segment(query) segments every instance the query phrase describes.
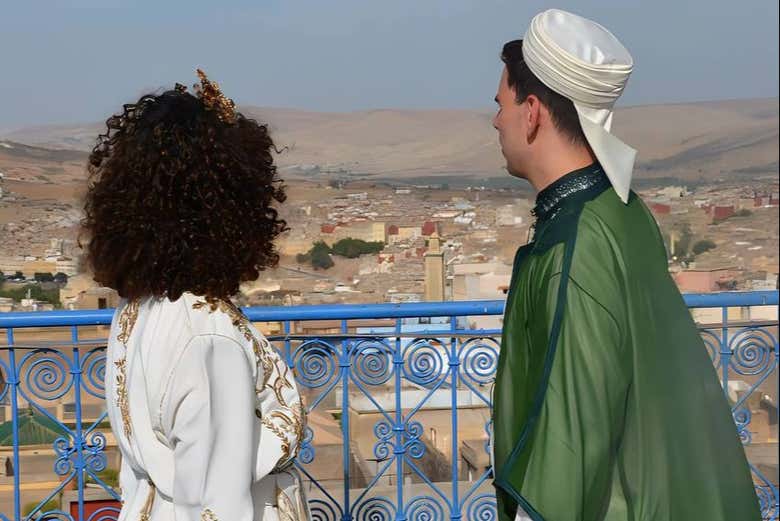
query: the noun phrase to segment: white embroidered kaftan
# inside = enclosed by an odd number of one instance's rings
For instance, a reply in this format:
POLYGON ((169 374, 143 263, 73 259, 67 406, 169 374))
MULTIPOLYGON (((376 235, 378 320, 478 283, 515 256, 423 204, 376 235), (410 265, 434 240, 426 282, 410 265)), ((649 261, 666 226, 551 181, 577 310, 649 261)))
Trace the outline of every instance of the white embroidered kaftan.
POLYGON ((106 395, 109 418, 122 456, 120 475, 123 505, 119 521, 307 521, 310 516, 297 472, 290 466, 304 437, 304 409, 291 371, 266 339, 232 303, 221 301, 208 302, 203 298, 187 293, 174 302, 162 297, 121 303, 112 323, 107 352, 106 395))

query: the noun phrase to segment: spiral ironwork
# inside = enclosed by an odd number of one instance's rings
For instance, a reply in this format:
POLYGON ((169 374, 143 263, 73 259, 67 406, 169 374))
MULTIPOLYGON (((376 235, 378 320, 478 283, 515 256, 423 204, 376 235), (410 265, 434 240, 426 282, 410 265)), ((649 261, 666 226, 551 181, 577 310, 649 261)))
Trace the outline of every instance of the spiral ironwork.
POLYGON ((292 356, 297 383, 305 387, 312 388, 323 387, 332 381, 337 374, 339 365, 339 352, 333 345, 320 339, 313 339, 302 343, 296 348, 292 356))
POLYGON ((336 510, 331 503, 318 499, 309 500, 309 507, 312 519, 312 521, 337 521, 341 518, 337 514, 336 510))
POLYGON ((365 384, 371 386, 378 386, 386 383, 393 376, 393 365, 392 361, 393 353, 393 349, 385 343, 377 340, 370 339, 356 342, 351 351, 352 357, 351 369, 353 376, 365 384))
POLYGON ((444 509, 440 501, 433 497, 429 496, 420 496, 413 499, 407 504, 405 512, 407 521, 444 521, 445 517, 444 509))
POLYGON ((298 455, 298 460, 300 463, 307 464, 311 463, 315 457, 315 449, 312 443, 314 435, 314 431, 308 425, 304 431, 304 435, 298 455))
POLYGON ((499 344, 498 340, 494 338, 487 337, 483 338, 472 338, 463 343, 460 348, 460 374, 461 378, 467 379, 478 385, 486 385, 492 383, 495 378, 495 374, 497 369, 499 344))
POLYGON ((736 373, 742 375, 760 375, 765 373, 777 364, 775 347, 777 342, 769 331, 752 327, 743 329, 734 335, 729 342, 729 347, 733 354, 731 358, 731 366, 736 373))
POLYGON ((496 521, 497 517, 497 504, 495 495, 491 494, 480 494, 469 500, 466 510, 467 515, 466 519, 470 521, 496 521))
POLYGON ((76 450, 70 436, 60 436, 53 443, 53 448, 57 458, 54 464, 54 471, 58 476, 63 476, 72 472, 75 464, 75 456, 76 450))
POLYGON ((101 347, 92 350, 84 356, 81 363, 82 379, 82 389, 87 393, 97 398, 104 399, 105 395, 106 354, 106 347, 101 347))
POLYGON ((85 467, 89 470, 95 473, 99 473, 106 469, 107 464, 107 460, 105 452, 106 442, 105 435, 101 432, 92 432, 89 438, 89 443, 85 445, 82 453, 84 458, 85 467))
POLYGON ((120 513, 120 509, 116 507, 104 507, 97 510, 91 514, 87 521, 117 521, 120 513))
POLYGON ((396 507, 389 499, 382 497, 372 497, 360 503, 356 509, 355 518, 356 521, 394 521, 396 516, 396 507))
POLYGON ((743 444, 747 445, 752 442, 752 434, 749 430, 748 427, 751 421, 752 416, 749 410, 745 408, 741 408, 733 412, 733 418, 736 425, 738 434, 743 444))
POLYGON ((25 356, 19 366, 19 372, 21 376, 20 395, 33 402, 35 398, 45 401, 54 401, 64 396, 73 386, 72 362, 61 352, 49 348, 44 349, 36 349, 25 356))
POLYGON ((374 434, 378 441, 374 446, 373 450, 375 458, 380 461, 390 458, 396 445, 391 441, 394 436, 393 428, 389 422, 385 420, 379 420, 374 426, 374 434))
POLYGON ((403 371, 404 377, 408 380, 423 387, 431 387, 448 376, 445 369, 446 348, 438 339, 425 339, 416 339, 405 348, 403 355, 404 360, 403 371))
POLYGON ((48 511, 34 510, 24 519, 47 521, 76 521, 71 515, 59 509, 53 509, 48 511))
POLYGON ((420 422, 412 421, 407 421, 405 428, 405 439, 404 446, 407 452, 408 456, 414 459, 421 459, 424 455, 426 451, 425 445, 421 439, 424 429, 420 422))
POLYGON ((755 487, 763 519, 773 521, 777 520, 780 513, 780 508, 778 505, 780 502, 777 489, 764 478, 762 478, 762 485, 757 485, 755 487))

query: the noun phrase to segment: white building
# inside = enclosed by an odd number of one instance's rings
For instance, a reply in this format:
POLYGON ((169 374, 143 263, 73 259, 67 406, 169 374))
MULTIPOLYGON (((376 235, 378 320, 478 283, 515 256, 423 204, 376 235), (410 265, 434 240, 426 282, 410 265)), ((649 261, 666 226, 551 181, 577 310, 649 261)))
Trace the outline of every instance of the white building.
MULTIPOLYGON (((452 299, 456 301, 477 300, 501 300, 506 298, 504 291, 509 285, 511 277, 511 266, 498 262, 486 262, 482 263, 470 263, 456 264, 452 266, 453 279, 452 284, 452 299)), ((486 316, 484 317, 472 317, 473 327, 490 329, 491 328, 501 328, 501 316, 486 316)))
POLYGON ((657 191, 658 195, 664 198, 671 199, 675 199, 684 197, 689 194, 687 187, 683 186, 669 186, 664 188, 657 191))

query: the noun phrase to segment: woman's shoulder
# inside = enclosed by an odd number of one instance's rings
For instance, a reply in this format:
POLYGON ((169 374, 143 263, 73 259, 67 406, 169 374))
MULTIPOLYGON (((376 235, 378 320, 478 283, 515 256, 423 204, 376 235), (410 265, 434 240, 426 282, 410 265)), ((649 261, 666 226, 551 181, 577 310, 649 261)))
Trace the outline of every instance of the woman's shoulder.
POLYGON ((127 344, 133 337, 143 344, 155 344, 159 350, 161 343, 175 349, 174 344, 185 344, 197 337, 215 336, 228 338, 244 344, 257 334, 239 308, 227 300, 212 299, 184 292, 179 298, 172 300, 167 297, 150 297, 120 302, 112 321, 112 334, 120 343, 127 344))
POLYGON ((238 308, 228 301, 214 300, 184 292, 175 302, 164 297, 147 302, 147 325, 152 327, 151 335, 144 344, 144 348, 148 347, 147 357, 154 357, 158 363, 160 379, 158 389, 161 394, 169 385, 173 376, 180 371, 183 361, 189 360, 186 366, 201 363, 211 364, 215 354, 220 353, 227 356, 234 350, 241 352, 254 370, 254 358, 252 344, 252 337, 244 324, 248 324, 238 308))
POLYGON ((254 332, 249 321, 237 305, 227 299, 214 299, 185 293, 186 305, 194 330, 201 334, 212 334, 234 336, 248 340, 254 332))
POLYGON ((240 345, 253 360, 262 343, 266 341, 262 334, 254 327, 238 306, 228 299, 213 299, 187 293, 182 296, 183 303, 182 307, 186 310, 191 330, 192 337, 211 337, 211 340, 220 343, 226 342, 240 345))
MULTIPOLYGON (((236 331, 236 325, 243 321, 243 316, 240 310, 229 301, 204 297, 185 292, 177 300, 172 300, 167 297, 150 298, 140 302, 140 312, 152 316, 156 316, 156 322, 168 329, 179 328, 186 329, 193 336, 216 334, 229 335, 236 331)), ((125 307, 130 308, 134 302, 129 302, 125 307)), ((120 317, 123 311, 119 309, 120 317)))

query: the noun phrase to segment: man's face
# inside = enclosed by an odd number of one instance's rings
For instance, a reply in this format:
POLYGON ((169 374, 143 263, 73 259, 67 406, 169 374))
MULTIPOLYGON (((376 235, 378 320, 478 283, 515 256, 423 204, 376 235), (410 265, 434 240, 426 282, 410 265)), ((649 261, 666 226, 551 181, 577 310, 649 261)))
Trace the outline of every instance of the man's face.
POLYGON ((499 141, 502 153, 507 162, 507 169, 510 174, 517 177, 525 177, 523 165, 528 154, 529 144, 527 139, 528 133, 527 124, 528 116, 526 103, 517 103, 515 91, 508 85, 508 74, 505 66, 503 71, 495 100, 498 104, 498 110, 493 120, 493 125, 499 133, 499 141))

